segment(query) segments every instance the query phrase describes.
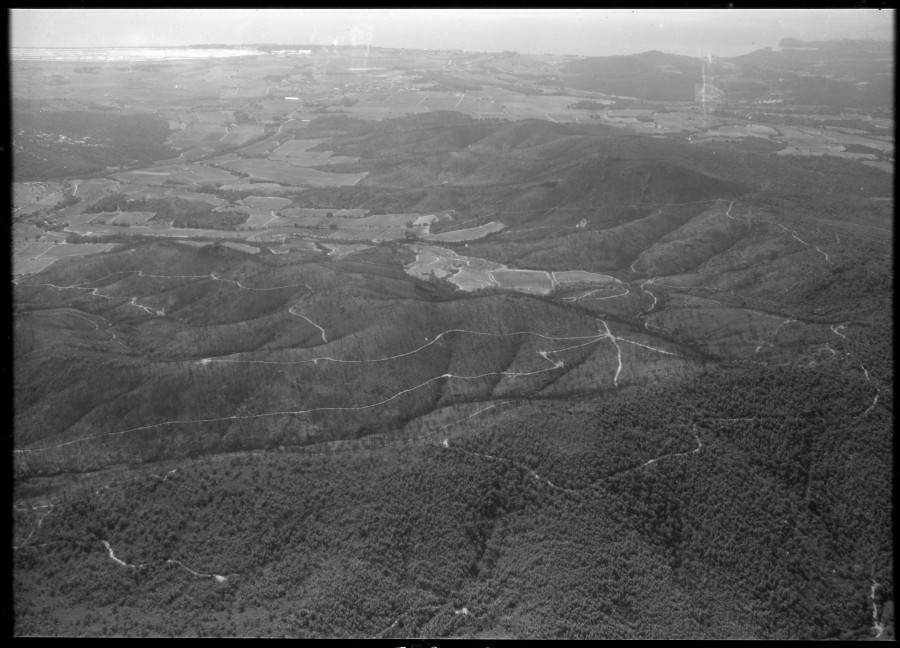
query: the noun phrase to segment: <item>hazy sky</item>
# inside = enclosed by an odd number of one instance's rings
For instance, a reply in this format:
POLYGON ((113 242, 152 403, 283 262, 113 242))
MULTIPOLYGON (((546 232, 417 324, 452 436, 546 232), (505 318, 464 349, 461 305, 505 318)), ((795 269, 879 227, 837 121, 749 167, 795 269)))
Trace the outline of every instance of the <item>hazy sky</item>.
POLYGON ((858 39, 893 39, 895 14, 894 10, 860 9, 805 9, 783 10, 757 9, 687 10, 637 9, 633 10, 541 9, 346 9, 338 10, 316 9, 19 9, 10 11, 10 43, 12 47, 80 47, 274 43, 297 44, 346 44, 431 49, 454 49, 586 55, 611 55, 656 50, 687 55, 733 56, 776 44, 785 37, 815 40, 843 38, 858 39))

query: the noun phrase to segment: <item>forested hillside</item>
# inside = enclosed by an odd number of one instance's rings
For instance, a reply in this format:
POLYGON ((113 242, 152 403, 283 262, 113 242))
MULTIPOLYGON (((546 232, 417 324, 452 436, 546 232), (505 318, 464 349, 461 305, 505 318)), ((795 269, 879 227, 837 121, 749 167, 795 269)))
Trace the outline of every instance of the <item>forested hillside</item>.
POLYGON ((864 61, 882 49, 787 41, 782 49, 723 60, 648 53, 598 58, 342 47, 278 48, 167 61, 29 59, 20 63, 14 120, 13 295, 13 612, 16 636, 188 636, 421 639, 893 639, 893 142, 883 108, 885 60, 864 61), (695 93, 713 72, 723 95, 695 93))

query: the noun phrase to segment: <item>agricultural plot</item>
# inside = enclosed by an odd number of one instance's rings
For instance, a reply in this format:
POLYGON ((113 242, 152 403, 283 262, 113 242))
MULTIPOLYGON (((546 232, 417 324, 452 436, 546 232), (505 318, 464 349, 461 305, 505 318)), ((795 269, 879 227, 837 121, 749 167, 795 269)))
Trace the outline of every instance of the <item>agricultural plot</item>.
POLYGON ((603 284, 610 283, 618 283, 618 280, 608 275, 601 274, 584 271, 559 271, 551 273, 554 281, 560 284, 594 284, 599 283, 603 284))
POLYGON ((405 238, 408 230, 399 228, 346 228, 334 230, 317 230, 319 236, 328 239, 359 240, 367 240, 375 243, 383 241, 397 240, 405 238), (323 232, 328 232, 323 237, 323 232))
POLYGON ((53 263, 58 257, 51 254, 54 247, 60 247, 52 241, 37 241, 33 242, 26 242, 13 254, 12 261, 13 276, 18 276, 32 274, 39 272, 53 263))
MULTIPOLYGON (((359 217, 355 215, 341 217, 340 210, 334 210, 332 218, 327 217, 328 210, 290 210, 289 214, 271 223, 274 225, 301 228, 313 231, 318 236, 325 238, 340 238, 376 240, 393 240, 404 238, 410 230, 407 225, 415 220, 420 214, 383 214, 359 217), (297 211, 314 212, 318 213, 303 216, 295 215, 297 211)), ((346 211, 365 211, 363 210, 342 210, 346 211)))
POLYGON ((279 128, 282 133, 288 133, 301 131, 307 128, 310 119, 306 118, 302 119, 298 118, 293 118, 282 123, 279 128))
POLYGON ((430 92, 427 97, 421 100, 421 105, 426 107, 432 111, 442 111, 459 110, 461 104, 465 97, 465 93, 458 93, 430 92))
POLYGON ((894 147, 894 142, 872 137, 865 137, 829 129, 804 128, 796 127, 782 127, 780 136, 777 140, 787 144, 786 148, 778 152, 779 155, 834 155, 850 159, 864 159, 875 160, 875 154, 844 152, 844 146, 859 146, 884 152, 893 151, 894 147))
POLYGON ((777 135, 777 131, 768 127, 758 128, 751 128, 750 125, 728 125, 707 130, 692 137, 692 142, 702 141, 706 139, 741 139, 747 137, 755 137, 767 140, 770 140, 772 135, 777 135))
POLYGON ((548 272, 527 270, 506 270, 501 270, 489 271, 487 274, 499 284, 500 286, 523 292, 534 294, 547 294, 552 290, 554 285, 551 277, 548 272))
POLYGON ((470 92, 461 97, 455 109, 456 111, 473 116, 477 116, 477 114, 485 110, 489 110, 493 100, 483 96, 481 92, 472 93, 470 92))
POLYGON ((112 218, 118 214, 118 212, 86 213, 81 212, 68 215, 64 218, 64 222, 68 223, 69 227, 84 225, 96 220, 100 217, 104 216, 108 218, 112 218))
POLYGON ((187 228, 175 228, 162 223, 162 226, 149 226, 143 225, 127 227, 113 224, 89 224, 71 225, 66 230, 83 236, 135 235, 183 239, 197 238, 230 239, 238 239, 242 240, 248 237, 248 232, 225 230, 187 228))
POLYGON ((392 106, 415 106, 420 104, 428 96, 436 95, 440 93, 433 93, 417 90, 398 90, 397 92, 393 92, 381 103, 392 106))
POLYGON ((269 212, 254 212, 250 213, 245 221, 236 228, 243 230, 256 230, 261 229, 270 224, 277 223, 284 224, 284 220, 274 216, 269 212))
POLYGON ((48 241, 25 242, 15 253, 15 258, 26 259, 32 259, 37 258, 43 255, 54 246, 53 241, 48 241))
POLYGON ((298 111, 298 104, 294 101, 271 98, 272 97, 260 102, 261 107, 254 110, 254 114, 259 122, 267 121, 271 122, 276 118, 283 118, 298 111))
POLYGON ((567 271, 554 273, 538 270, 511 269, 502 264, 475 257, 468 257, 460 255, 451 250, 436 246, 414 245, 410 247, 416 254, 416 259, 405 267, 406 273, 421 279, 446 278, 462 290, 469 291, 487 287, 501 287, 532 294, 546 294, 562 284, 606 284, 616 282, 615 278, 605 275, 583 271, 567 271))
POLYGON ((166 141, 171 146, 179 148, 185 148, 198 147, 219 142, 227 132, 225 125, 211 124, 190 124, 183 129, 170 135, 166 141))
POLYGON ((526 118, 548 118, 561 122, 574 122, 574 110, 567 107, 578 101, 578 98, 570 96, 530 96, 526 98, 519 96, 507 98, 504 102, 504 106, 514 116, 526 118))
POLYGON ((336 258, 344 257, 357 252, 369 249, 371 246, 363 244, 345 244, 321 243, 320 245, 328 250, 328 256, 332 256, 336 258))
POLYGON ((236 250, 246 252, 252 254, 256 254, 260 252, 260 248, 256 246, 252 246, 244 243, 237 243, 229 241, 224 242, 220 245, 236 250))
POLYGON ((46 257, 59 258, 78 256, 83 256, 105 252, 113 248, 117 244, 109 243, 97 243, 67 244, 63 243, 51 247, 45 254, 46 257))
POLYGON ((405 271, 412 276, 422 279, 429 279, 433 276, 438 279, 446 277, 462 290, 469 291, 490 286, 498 286, 497 282, 489 275, 490 271, 505 269, 503 265, 475 257, 466 257, 458 255, 451 250, 435 246, 422 246, 416 245, 411 248, 416 254, 416 259, 405 267, 405 271))
POLYGON ((285 158, 285 162, 293 166, 304 167, 315 167, 348 163, 353 163, 359 161, 359 157, 341 156, 332 156, 329 150, 324 152, 312 152, 304 154, 300 154, 285 158))
POLYGON ((367 173, 355 174, 335 174, 302 167, 297 167, 277 161, 253 158, 255 159, 231 159, 217 162, 218 167, 245 174, 252 178, 290 186, 330 187, 351 186, 355 185, 365 177, 367 173))
POLYGON ((172 196, 175 190, 171 187, 159 186, 122 183, 118 186, 116 191, 132 200, 159 199, 172 196))
POLYGON ((77 185, 73 190, 75 196, 81 199, 81 204, 75 206, 80 207, 84 204, 90 204, 111 191, 119 184, 110 179, 104 178, 97 179, 90 179, 77 181, 77 185))
POLYGON ((176 181, 201 182, 225 183, 237 181, 237 177, 228 172, 206 164, 191 164, 193 165, 179 167, 179 173, 172 176, 176 181))
POLYGON ((222 207, 229 204, 227 201, 214 195, 175 189, 170 191, 169 195, 196 202, 200 202, 215 207, 222 207))
POLYGON ((222 146, 230 148, 244 145, 264 135, 265 131, 262 126, 242 125, 237 126, 229 126, 226 133, 219 142, 222 146))
MULTIPOLYGON (((104 222, 120 225, 139 225, 144 223, 155 216, 155 212, 147 211, 143 211, 141 212, 124 212, 113 214, 111 218, 104 222)), ((105 216, 109 214, 102 214, 98 216, 105 216)), ((95 219, 96 221, 100 219, 95 219)))
POLYGON ((342 209, 295 208, 283 210, 284 217, 297 219, 308 218, 321 218, 326 217, 329 212, 335 217, 346 219, 355 219, 367 217, 369 210, 360 208, 342 209))
POLYGON ((32 239, 37 240, 38 238, 48 234, 48 232, 29 221, 19 221, 12 224, 12 235, 14 248, 13 252, 17 253, 30 243, 25 239, 32 239))
POLYGON ((421 238, 431 241, 454 242, 468 241, 482 238, 488 234, 498 232, 506 228, 506 225, 498 221, 494 221, 476 227, 435 234, 427 234, 421 235, 421 238))
POLYGON ((27 183, 17 182, 13 184, 13 209, 17 212, 29 206, 34 207, 35 209, 54 206, 62 196, 63 186, 59 183, 27 183))
POLYGON ((291 204, 290 200, 278 197, 260 196, 250 196, 239 201, 239 204, 256 209, 265 210, 276 210, 291 204))
POLYGON ((38 259, 22 258, 18 256, 13 256, 13 275, 16 276, 35 274, 45 269, 54 263, 58 259, 54 258, 44 257, 38 259))
POLYGON ((264 157, 266 156, 279 145, 278 139, 270 138, 259 142, 255 143, 240 149, 238 151, 242 156, 255 157, 264 157))
POLYGON ((288 254, 292 252, 311 252, 320 253, 322 252, 316 244, 316 243, 309 241, 293 241, 269 246, 268 249, 274 254, 288 254))
POLYGON ((429 225, 434 222, 439 220, 437 216, 433 214, 419 216, 412 222, 416 226, 422 226, 429 225))
POLYGON ((421 105, 412 104, 392 105, 375 103, 377 104, 359 104, 345 110, 355 118, 378 121, 413 114, 428 112, 428 108, 421 105))
POLYGON ((331 138, 323 138, 321 139, 292 139, 282 144, 272 152, 272 157, 289 157, 301 154, 306 152, 318 145, 326 141, 331 138))
MULTIPOLYGON (((217 124, 232 123, 236 120, 233 111, 203 111, 201 112, 186 112, 178 113, 177 118, 182 122, 188 124, 200 123, 209 124, 217 124)), ((209 74, 207 71, 205 75, 209 74)))
POLYGON ((156 186, 163 186, 174 172, 146 170, 135 170, 112 175, 117 181, 133 185, 156 186))
POLYGON ((223 191, 229 191, 264 196, 275 193, 276 194, 288 192, 295 192, 301 189, 294 187, 286 187, 279 184, 268 182, 251 182, 236 182, 224 184, 219 188, 223 191))

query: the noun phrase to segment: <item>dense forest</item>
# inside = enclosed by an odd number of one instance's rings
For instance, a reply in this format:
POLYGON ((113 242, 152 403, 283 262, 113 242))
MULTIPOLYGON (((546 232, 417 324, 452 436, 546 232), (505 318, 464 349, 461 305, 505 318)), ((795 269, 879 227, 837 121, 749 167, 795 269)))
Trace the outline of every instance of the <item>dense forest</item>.
POLYGON ((253 635, 313 637, 474 636, 488 631, 518 638, 590 638, 660 638, 861 638, 846 629, 868 627, 872 612, 870 589, 876 580, 880 602, 893 598, 890 502, 872 500, 872 493, 887 493, 892 466, 892 446, 876 431, 890 414, 878 408, 864 416, 849 399, 862 399, 848 382, 824 372, 712 368, 677 388, 624 391, 598 400, 509 403, 445 430, 445 443, 435 437, 369 451, 340 452, 320 457, 294 453, 222 456, 105 477, 113 487, 91 480, 51 508, 16 512, 17 536, 35 535, 15 552, 17 633, 183 636, 253 635))

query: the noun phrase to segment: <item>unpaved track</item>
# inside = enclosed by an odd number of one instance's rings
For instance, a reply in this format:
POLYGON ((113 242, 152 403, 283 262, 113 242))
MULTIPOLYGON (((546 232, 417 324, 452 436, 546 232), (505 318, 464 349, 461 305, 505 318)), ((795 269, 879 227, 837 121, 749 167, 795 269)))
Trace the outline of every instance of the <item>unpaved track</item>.
POLYGON ((680 453, 675 453, 661 456, 650 460, 641 465, 642 468, 656 463, 664 459, 682 456, 686 456, 690 454, 699 453, 702 447, 702 444, 700 440, 696 425, 693 425, 693 431, 697 444, 697 448, 688 452, 680 453))
POLYGON ((409 356, 417 353, 440 341, 444 336, 455 333, 494 337, 506 337, 520 335, 531 335, 550 340, 595 340, 598 335, 567 337, 548 336, 541 333, 530 331, 520 331, 505 333, 494 333, 461 329, 450 329, 438 333, 432 340, 417 348, 407 352, 391 356, 371 359, 338 359, 330 357, 318 357, 306 360, 290 361, 276 361, 227 359, 232 356, 226 356, 222 358, 209 358, 197 361, 204 364, 212 362, 256 363, 267 364, 282 364, 287 365, 329 362, 351 364, 364 364, 390 361, 409 356))
POLYGON ((459 449, 450 446, 449 439, 444 439, 441 444, 445 448, 459 453, 505 463, 515 466, 527 472, 532 478, 545 484, 556 490, 569 493, 575 493, 576 491, 564 488, 554 484, 549 480, 543 477, 527 466, 518 462, 508 459, 492 455, 459 449))
POLYGON ((750 223, 763 222, 772 224, 777 226, 792 236, 796 240, 805 246, 810 247, 814 249, 823 256, 825 261, 828 265, 832 265, 828 254, 815 245, 812 245, 801 239, 795 230, 792 230, 780 223, 769 219, 753 218, 742 218, 731 215, 731 211, 736 201, 731 201, 725 216, 733 220, 743 222, 750 223))
MULTIPOLYGON (((446 334, 457 333, 495 337, 506 337, 518 335, 529 335, 549 340, 581 341, 580 343, 559 349, 537 351, 536 355, 551 365, 534 371, 511 371, 489 372, 471 376, 446 373, 431 378, 415 386, 405 389, 377 402, 359 406, 323 407, 265 412, 252 414, 234 415, 201 419, 183 419, 164 421, 122 430, 86 436, 49 446, 13 450, 14 454, 29 454, 67 447, 79 443, 142 431, 172 426, 256 419, 277 416, 293 416, 326 411, 358 411, 375 408, 441 380, 478 380, 491 376, 506 376, 516 378, 532 376, 565 368, 564 360, 551 359, 550 356, 592 344, 608 339, 617 349, 617 365, 613 378, 613 386, 618 389, 620 375, 623 368, 622 354, 618 336, 614 335, 605 320, 597 318, 605 332, 584 336, 552 336, 532 331, 520 331, 508 333, 493 333, 473 331, 462 329, 451 329, 440 333, 427 343, 409 352, 381 358, 362 360, 348 360, 322 357, 299 361, 274 361, 215 359, 207 358, 198 362, 205 365, 210 362, 236 362, 278 364, 297 364, 325 362, 356 364, 390 361, 417 353, 441 340, 446 334)), ((668 355, 677 354, 637 342, 623 339, 622 341, 668 355)))
MULTIPOLYGON (((215 579, 217 582, 222 583, 227 581, 227 577, 222 575, 214 574, 207 574, 198 572, 187 566, 181 561, 173 559, 166 559, 163 564, 177 564, 192 574, 197 577, 215 579)), ((116 556, 109 542, 103 539, 102 542, 108 552, 109 558, 118 564, 124 567, 137 570, 146 567, 152 566, 157 563, 130 564, 122 560, 116 556)))
POLYGON ((606 288, 602 288, 589 291, 578 297, 570 297, 564 298, 564 301, 580 301, 603 300, 616 298, 625 296, 631 293, 626 286, 622 285, 626 292, 604 297, 591 297, 589 296, 602 290, 606 290, 606 288))
POLYGON ((292 315, 302 318, 315 327, 320 331, 321 336, 324 343, 328 343, 324 328, 314 322, 306 316, 296 312, 293 310, 304 300, 301 300, 301 302, 298 302, 291 307, 288 312, 292 315))
POLYGON ((622 361, 621 348, 618 343, 618 339, 613 335, 607 323, 604 320, 597 318, 603 325, 606 332, 604 337, 610 339, 616 348, 617 352, 617 359, 618 365, 613 378, 614 387, 618 387, 618 379, 623 366, 622 361))
MULTIPOLYGON (((597 487, 602 482, 604 478, 577 489, 569 489, 555 484, 548 479, 542 476, 527 466, 516 461, 494 455, 459 449, 450 445, 449 439, 445 438, 441 443, 441 447, 460 453, 500 462, 515 466, 527 472, 532 478, 545 484, 557 491, 572 494, 579 494, 597 487)), ((642 469, 665 459, 686 456, 699 453, 703 446, 695 423, 692 430, 698 446, 693 450, 681 453, 669 453, 656 457, 636 466, 619 471, 615 475, 642 469)))
POLYGON ((873 629, 876 633, 876 639, 880 638, 885 628, 884 624, 878 620, 878 611, 875 594, 877 589, 881 586, 873 577, 869 598, 871 599, 873 608, 872 612, 873 624, 873 629))
MULTIPOLYGON (((101 438, 108 438, 141 431, 179 425, 195 425, 199 423, 211 423, 235 420, 248 420, 276 416, 299 415, 327 411, 359 411, 378 407, 439 380, 477 380, 492 376, 526 377, 556 370, 564 367, 563 361, 550 359, 548 354, 555 354, 590 344, 608 338, 619 348, 615 338, 606 326, 607 333, 592 336, 558 337, 532 332, 520 332, 504 334, 473 333, 498 337, 527 334, 553 340, 588 340, 587 342, 558 350, 538 351, 537 355, 552 366, 530 371, 514 372, 508 371, 490 372, 469 376, 446 373, 431 378, 415 386, 402 390, 391 396, 377 402, 358 406, 330 407, 318 407, 305 409, 287 410, 199 419, 170 420, 122 430, 86 436, 50 446, 35 448, 13 450, 16 454, 41 452, 101 438)), ((395 356, 373 360, 340 361, 329 358, 321 359, 336 362, 350 362, 354 363, 386 361, 412 354, 434 343, 447 331, 419 349, 395 356)), ((621 370, 621 352, 619 352, 619 364, 614 381, 617 387, 618 374, 621 370)))

